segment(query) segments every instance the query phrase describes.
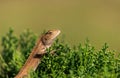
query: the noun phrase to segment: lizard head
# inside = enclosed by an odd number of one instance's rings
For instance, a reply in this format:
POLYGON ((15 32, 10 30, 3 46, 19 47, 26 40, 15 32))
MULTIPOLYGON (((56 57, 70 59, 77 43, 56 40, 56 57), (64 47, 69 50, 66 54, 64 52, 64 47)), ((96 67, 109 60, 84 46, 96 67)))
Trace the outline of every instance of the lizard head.
POLYGON ((57 30, 50 30, 43 35, 41 39, 42 43, 48 48, 49 48, 55 39, 60 33, 60 30, 56 29, 57 30))

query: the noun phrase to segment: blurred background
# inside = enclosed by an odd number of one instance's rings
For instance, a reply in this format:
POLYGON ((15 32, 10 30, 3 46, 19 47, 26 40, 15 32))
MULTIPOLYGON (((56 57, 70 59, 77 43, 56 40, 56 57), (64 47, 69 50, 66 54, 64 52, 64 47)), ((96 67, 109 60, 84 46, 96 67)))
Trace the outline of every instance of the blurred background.
POLYGON ((2 37, 7 32, 8 32, 9 27, 10 27, 14 28, 16 34, 19 34, 28 28, 32 30, 34 32, 38 34, 42 34, 40 33, 44 31, 42 30, 55 29, 60 29, 62 33, 61 32, 60 38, 64 37, 64 38, 66 42, 67 43, 71 45, 78 45, 79 43, 83 43, 87 37, 90 40, 91 44, 95 46, 97 48, 101 48, 102 45, 106 42, 109 44, 110 48, 110 49, 120 51, 120 35, 119 37, 120 29, 120 0, 0 0, 0 37, 2 37))

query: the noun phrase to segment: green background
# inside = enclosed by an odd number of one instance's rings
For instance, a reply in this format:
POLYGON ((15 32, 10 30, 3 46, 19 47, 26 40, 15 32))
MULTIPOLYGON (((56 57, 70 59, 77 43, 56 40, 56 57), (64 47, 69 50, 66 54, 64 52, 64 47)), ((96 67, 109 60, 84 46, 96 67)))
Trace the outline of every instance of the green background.
POLYGON ((120 47, 120 35, 119 37, 120 29, 120 0, 18 0, 0 0, 0 37, 2 37, 8 31, 9 27, 13 27, 15 29, 15 33, 18 34, 19 34, 28 28, 32 30, 34 32, 40 34, 44 31, 42 30, 55 29, 60 29, 62 33, 61 34, 59 37, 65 39, 66 43, 68 43, 71 45, 77 45, 77 44, 82 42, 82 44, 87 37, 91 42, 94 45, 98 48, 99 48, 106 42, 107 42, 112 50, 117 50, 119 53, 120 47))

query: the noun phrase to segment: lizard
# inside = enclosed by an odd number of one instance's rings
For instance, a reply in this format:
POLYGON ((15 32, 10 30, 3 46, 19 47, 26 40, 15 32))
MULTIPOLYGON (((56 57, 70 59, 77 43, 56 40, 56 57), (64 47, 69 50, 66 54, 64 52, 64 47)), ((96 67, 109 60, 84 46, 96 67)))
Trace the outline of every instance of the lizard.
POLYGON ((61 31, 57 29, 53 29, 55 30, 50 30, 41 36, 38 40, 38 41, 34 47, 28 58, 23 66, 20 70, 19 73, 13 78, 21 78, 28 77, 29 70, 33 69, 31 70, 35 71, 39 64, 41 60, 41 57, 46 53, 46 49, 50 47, 55 39, 60 33, 61 31))

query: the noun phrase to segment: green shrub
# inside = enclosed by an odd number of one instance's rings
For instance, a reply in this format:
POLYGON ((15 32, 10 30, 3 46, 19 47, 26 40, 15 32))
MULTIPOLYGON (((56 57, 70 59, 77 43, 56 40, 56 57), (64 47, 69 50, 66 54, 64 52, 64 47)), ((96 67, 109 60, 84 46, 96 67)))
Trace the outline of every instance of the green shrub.
MULTIPOLYGON (((120 76, 120 57, 116 58, 114 56, 114 52, 112 51, 106 50, 108 49, 108 45, 105 43, 101 50, 97 51, 89 42, 89 40, 86 40, 84 45, 80 44, 77 46, 75 46, 72 48, 68 45, 64 43, 61 42, 57 39, 52 46, 48 49, 47 50, 48 53, 44 56, 40 64, 35 72, 31 72, 31 78, 72 78, 119 78, 120 76), (51 55, 50 52, 53 51, 56 53, 53 55, 51 55)), ((22 66, 25 62, 29 55, 32 49, 35 44, 37 38, 38 38, 34 33, 29 30, 27 30, 24 32, 18 37, 14 35, 13 30, 14 29, 10 29, 8 33, 3 37, 2 38, 2 47, 3 47, 2 51, 0 55, 0 78, 13 78, 19 71, 22 66)))

